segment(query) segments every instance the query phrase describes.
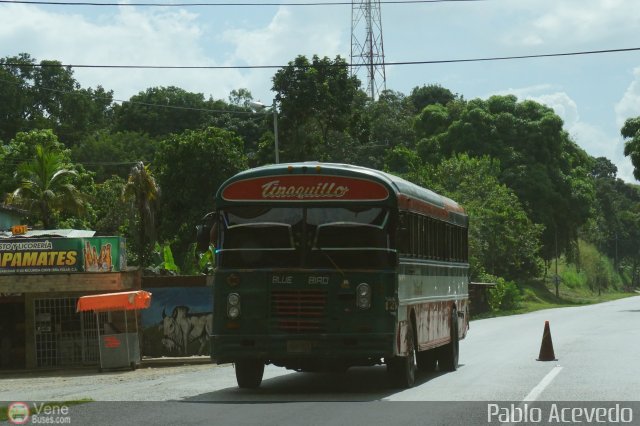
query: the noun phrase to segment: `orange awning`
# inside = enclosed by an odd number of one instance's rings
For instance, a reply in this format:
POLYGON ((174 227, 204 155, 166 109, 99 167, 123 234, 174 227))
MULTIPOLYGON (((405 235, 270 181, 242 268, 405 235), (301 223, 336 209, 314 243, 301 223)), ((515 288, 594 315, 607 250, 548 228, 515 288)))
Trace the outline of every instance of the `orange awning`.
POLYGON ((113 293, 95 295, 83 296, 78 299, 77 306, 77 312, 86 311, 105 311, 128 310, 145 309, 149 307, 151 302, 151 293, 141 290, 133 291, 113 293))

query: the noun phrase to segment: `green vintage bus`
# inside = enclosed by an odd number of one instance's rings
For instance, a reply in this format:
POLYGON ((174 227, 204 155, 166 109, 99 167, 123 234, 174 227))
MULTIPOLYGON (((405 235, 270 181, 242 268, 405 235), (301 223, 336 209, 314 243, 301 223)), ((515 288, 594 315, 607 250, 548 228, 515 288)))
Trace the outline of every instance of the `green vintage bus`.
POLYGON ((458 363, 459 339, 464 338, 468 327, 468 219, 463 209, 453 201, 388 173, 351 165, 305 162, 264 166, 242 172, 226 181, 218 190, 211 234, 216 256, 213 312, 212 359, 218 363, 234 363, 238 387, 251 388, 261 385, 265 364, 272 364, 299 371, 343 371, 352 366, 386 364, 392 382, 401 387, 412 387, 418 370, 456 370, 458 363))

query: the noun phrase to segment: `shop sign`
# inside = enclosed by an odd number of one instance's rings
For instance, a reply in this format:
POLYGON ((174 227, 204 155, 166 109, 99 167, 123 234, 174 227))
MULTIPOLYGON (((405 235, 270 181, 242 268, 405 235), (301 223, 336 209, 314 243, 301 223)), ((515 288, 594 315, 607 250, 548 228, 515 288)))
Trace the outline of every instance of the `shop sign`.
POLYGON ((25 273, 59 273, 82 272, 116 272, 124 270, 126 266, 125 240, 119 237, 92 237, 90 238, 46 238, 12 239, 0 240, 0 274, 25 273))

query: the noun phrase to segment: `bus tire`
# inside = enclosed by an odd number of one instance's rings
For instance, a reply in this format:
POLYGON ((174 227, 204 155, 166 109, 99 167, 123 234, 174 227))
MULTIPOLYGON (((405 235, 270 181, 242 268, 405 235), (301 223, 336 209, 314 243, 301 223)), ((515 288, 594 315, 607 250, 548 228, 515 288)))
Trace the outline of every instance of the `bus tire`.
POLYGON ((438 360, 440 371, 456 371, 458 367, 459 353, 459 345, 457 319, 457 311, 453 308, 451 316, 451 341, 446 345, 440 348, 438 360))
POLYGON ((417 353, 417 362, 418 370, 422 372, 429 373, 435 371, 438 359, 437 355, 436 350, 432 349, 424 351, 417 353))
POLYGON ((262 381, 264 370, 264 363, 262 360, 252 359, 243 359, 235 362, 235 371, 238 387, 251 389, 259 387, 262 381))
POLYGON ((411 322, 409 322, 407 332, 407 346, 409 349, 409 354, 406 356, 398 356, 391 358, 387 365, 387 370, 394 385, 401 388, 409 388, 414 387, 417 370, 416 348, 415 345, 413 329, 411 322))

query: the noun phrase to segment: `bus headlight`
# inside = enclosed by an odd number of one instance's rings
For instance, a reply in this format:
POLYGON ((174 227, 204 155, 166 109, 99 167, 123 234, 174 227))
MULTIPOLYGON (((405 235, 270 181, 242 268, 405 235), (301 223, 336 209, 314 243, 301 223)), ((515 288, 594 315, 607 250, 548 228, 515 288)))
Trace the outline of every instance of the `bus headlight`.
POLYGON ((365 283, 360 283, 356 288, 356 304, 359 309, 369 309, 371 306, 371 288, 369 284, 365 283))
POLYGON ((237 319, 240 315, 240 298, 239 294, 235 293, 228 294, 227 303, 227 314, 230 319, 237 319))

